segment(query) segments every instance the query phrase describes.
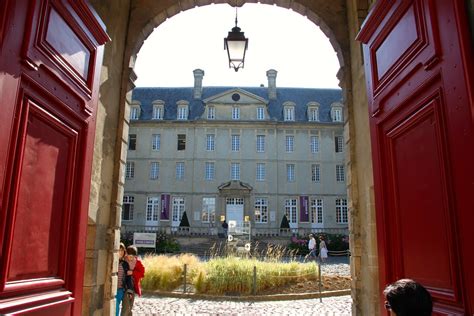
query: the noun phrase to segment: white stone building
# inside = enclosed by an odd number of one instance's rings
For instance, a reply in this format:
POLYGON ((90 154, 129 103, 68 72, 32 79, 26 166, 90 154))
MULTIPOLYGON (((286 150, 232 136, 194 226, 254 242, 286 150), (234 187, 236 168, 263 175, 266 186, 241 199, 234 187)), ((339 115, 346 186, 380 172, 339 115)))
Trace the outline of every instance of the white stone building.
POLYGON ((182 216, 185 211, 191 226, 185 230, 193 234, 216 234, 220 229, 223 217, 229 222, 234 221, 239 225, 244 222, 250 223, 254 235, 279 235, 282 218, 286 214, 293 232, 305 234, 311 231, 346 231, 348 224, 343 129, 343 109, 341 89, 276 88, 276 70, 267 71, 268 87, 202 87, 204 72, 197 68, 194 72, 195 85, 189 88, 134 88, 132 99, 122 218, 123 229, 129 231, 143 230, 173 232, 178 231, 182 216))

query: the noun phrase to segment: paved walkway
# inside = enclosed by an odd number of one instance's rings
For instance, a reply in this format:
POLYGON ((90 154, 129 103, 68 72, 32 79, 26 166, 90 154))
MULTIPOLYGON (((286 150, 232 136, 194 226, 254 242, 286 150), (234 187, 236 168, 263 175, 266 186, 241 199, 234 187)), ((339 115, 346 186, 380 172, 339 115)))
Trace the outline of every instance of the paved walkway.
POLYGON ((136 299, 133 311, 133 315, 221 315, 259 315, 257 316, 270 315, 274 316, 283 315, 317 315, 328 316, 351 315, 351 306, 352 300, 350 296, 346 296, 323 298, 321 304, 319 299, 313 299, 285 301, 247 302, 225 301, 195 300, 183 298, 144 297, 136 299))

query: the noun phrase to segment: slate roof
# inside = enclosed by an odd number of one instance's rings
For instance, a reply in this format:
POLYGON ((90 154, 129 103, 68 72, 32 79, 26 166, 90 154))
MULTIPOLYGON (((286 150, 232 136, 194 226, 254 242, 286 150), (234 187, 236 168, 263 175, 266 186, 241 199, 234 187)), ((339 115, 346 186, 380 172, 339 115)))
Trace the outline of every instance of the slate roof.
POLYGON ((193 99, 193 87, 173 87, 169 88, 143 87, 138 87, 133 90, 132 97, 132 101, 139 101, 141 105, 140 120, 151 120, 153 107, 152 102, 156 100, 161 100, 165 102, 164 120, 176 120, 177 114, 177 102, 181 100, 185 100, 189 102, 189 110, 188 121, 199 119, 202 115, 205 109, 205 105, 202 100, 232 89, 238 88, 259 96, 268 101, 268 111, 271 119, 278 121, 283 121, 283 103, 288 101, 295 102, 295 122, 303 122, 307 121, 306 108, 307 102, 318 102, 320 106, 319 110, 320 122, 332 122, 330 115, 330 105, 335 102, 342 102, 342 90, 338 89, 289 88, 281 88, 277 87, 277 100, 268 100, 268 92, 267 87, 203 87, 201 100, 197 100, 193 99))

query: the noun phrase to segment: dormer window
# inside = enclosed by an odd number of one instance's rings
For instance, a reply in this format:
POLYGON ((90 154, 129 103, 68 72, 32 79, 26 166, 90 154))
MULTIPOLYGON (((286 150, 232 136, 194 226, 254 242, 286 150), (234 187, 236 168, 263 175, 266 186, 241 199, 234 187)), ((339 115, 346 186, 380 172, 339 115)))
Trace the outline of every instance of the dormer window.
POLYGON ((215 119, 215 107, 213 106, 208 106, 207 117, 207 119, 215 119))
POLYGON ((155 120, 162 120, 164 115, 164 102, 162 101, 155 101, 154 103, 153 101, 153 106, 152 119, 155 120))
POLYGON ((264 107, 257 107, 257 120, 264 120, 265 118, 265 111, 264 107))
POLYGON ((295 121, 295 104, 292 102, 286 102, 282 105, 284 105, 284 121, 295 121))
POLYGON ((240 108, 238 107, 233 107, 232 110, 232 119, 235 120, 239 120, 240 118, 240 108))
POLYGON ((331 113, 332 121, 335 122, 343 122, 342 109, 342 105, 343 104, 337 103, 331 105, 331 113))
POLYGON ((140 116, 140 105, 138 104, 132 104, 130 110, 130 120, 138 120, 140 116))
POLYGON ((308 108, 307 112, 308 120, 309 121, 315 122, 319 121, 319 103, 315 102, 309 102, 307 106, 308 108))
POLYGON ((177 112, 177 119, 180 120, 187 120, 188 118, 188 104, 190 104, 186 101, 178 101, 177 104, 178 105, 177 112))

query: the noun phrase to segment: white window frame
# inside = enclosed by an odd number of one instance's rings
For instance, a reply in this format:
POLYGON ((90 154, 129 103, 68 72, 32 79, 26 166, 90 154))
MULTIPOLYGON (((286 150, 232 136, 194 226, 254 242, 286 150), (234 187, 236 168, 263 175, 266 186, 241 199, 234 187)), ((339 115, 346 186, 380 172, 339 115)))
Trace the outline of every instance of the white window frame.
POLYGON ((256 181, 265 181, 266 173, 266 164, 264 163, 257 163, 256 168, 256 181))
POLYGON ((254 221, 257 223, 267 223, 268 221, 268 199, 265 197, 257 197, 255 198, 254 211, 254 221))
POLYGON ((297 224, 297 199, 286 199, 285 202, 285 214, 290 224, 297 224))
POLYGON ((133 179, 135 174, 135 162, 133 161, 127 161, 126 163, 125 178, 128 179, 133 179))
POLYGON ((177 222, 178 224, 181 220, 183 213, 184 215, 185 209, 185 201, 184 197, 173 197, 172 204, 172 222, 177 222))
POLYGON ((339 135, 338 135, 336 136, 335 137, 335 152, 338 153, 342 153, 344 150, 344 141, 343 136, 339 135))
POLYGON ((256 151, 259 152, 265 152, 265 135, 257 135, 256 144, 256 151))
POLYGON ((336 199, 336 223, 339 224, 347 224, 348 222, 348 218, 347 199, 345 198, 338 198, 340 199, 336 199))
POLYGON ((214 151, 215 149, 215 134, 207 134, 206 137, 206 150, 209 151, 214 151))
POLYGON ((150 164, 150 180, 158 180, 160 177, 160 163, 157 161, 152 161, 150 164))
POLYGON ((216 199, 215 197, 204 197, 203 196, 202 201, 201 221, 205 223, 211 223, 215 222, 216 199), (212 201, 213 203, 210 202, 212 201))
POLYGON ((161 146, 161 134, 152 134, 152 151, 159 151, 161 146))
POLYGON ((320 164, 312 164, 311 167, 311 179, 313 183, 319 183, 320 181, 320 164))
POLYGON ((208 106, 207 117, 207 119, 212 120, 214 120, 216 117, 215 113, 216 109, 215 106, 208 106))
POLYGON ((232 120, 239 120, 240 118, 240 108, 236 106, 235 106, 233 107, 232 108, 232 120))
POLYGON ((123 197, 122 210, 122 221, 131 221, 133 220, 134 210, 134 196, 125 194, 123 197), (125 215, 127 211, 128 213, 128 218, 125 218, 125 215))
POLYGON ((295 164, 287 164, 287 182, 295 182, 295 164))
POLYGON ((312 135, 310 138, 310 145, 311 153, 318 153, 320 148, 319 136, 312 135))
POLYGON ((240 180, 240 163, 231 163, 231 180, 240 180))
POLYGON ((285 149, 287 153, 295 152, 294 151, 294 143, 295 139, 294 135, 286 135, 285 142, 285 149))
POLYGON ((342 109, 340 108, 334 108, 333 110, 332 108, 333 118, 333 122, 342 122, 342 109))
POLYGON ((176 162, 176 179, 177 181, 181 181, 184 180, 185 176, 185 163, 183 162, 176 162))
POLYGON ((163 109, 164 109, 163 105, 153 105, 152 118, 152 120, 162 120, 163 118, 163 109))
POLYGON ((128 141, 128 150, 133 151, 135 151, 137 146, 137 134, 129 134, 128 141), (133 149, 132 146, 132 141, 133 143, 133 149))
POLYGON ((140 107, 135 105, 134 105, 130 107, 130 120, 138 120, 140 116, 140 107))
POLYGON ((215 176, 215 163, 213 162, 208 162, 210 161, 206 162, 205 163, 205 180, 210 181, 214 180, 215 176))
POLYGON ((188 106, 186 105, 179 105, 177 111, 178 111, 177 116, 177 120, 187 120, 188 118, 188 106))
POLYGON ((310 116, 309 117, 309 121, 313 121, 314 122, 319 121, 319 113, 318 108, 310 108, 309 112, 310 116))
POLYGON ((284 109, 284 121, 295 121, 295 107, 293 106, 285 106, 284 109))
POLYGON ((154 224, 158 222, 159 216, 161 210, 160 205, 160 197, 158 196, 150 196, 152 197, 147 197, 146 216, 146 223, 149 224, 154 224))
POLYGON ((232 152, 236 152, 240 151, 240 135, 236 134, 232 134, 231 137, 231 148, 232 152))
POLYGON ((310 202, 310 222, 313 224, 323 224, 324 220, 323 215, 324 210, 323 205, 323 199, 317 198, 313 198, 310 202))
POLYGON ((265 118, 265 111, 264 107, 257 107, 257 120, 264 120, 265 118))
POLYGON ((344 182, 345 180, 345 169, 344 165, 339 164, 337 165, 336 166, 336 181, 339 182, 344 182))

